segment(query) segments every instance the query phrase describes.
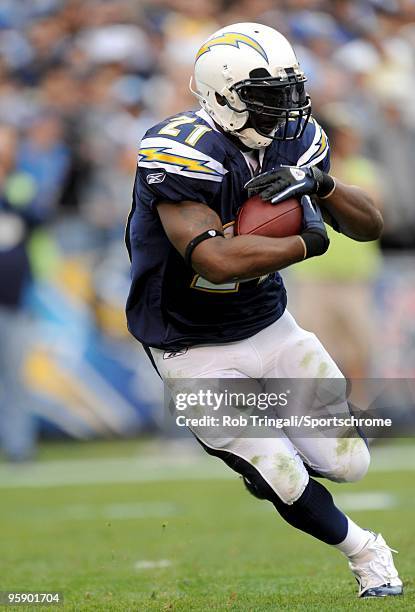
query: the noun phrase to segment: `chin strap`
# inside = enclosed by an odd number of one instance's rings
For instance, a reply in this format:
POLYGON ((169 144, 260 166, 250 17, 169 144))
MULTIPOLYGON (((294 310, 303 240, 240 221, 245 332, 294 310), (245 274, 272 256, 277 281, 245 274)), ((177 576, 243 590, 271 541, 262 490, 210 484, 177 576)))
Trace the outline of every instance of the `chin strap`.
POLYGON ((261 135, 253 128, 245 128, 235 132, 231 132, 234 136, 241 140, 242 143, 250 148, 255 149, 260 149, 268 146, 272 143, 272 138, 267 138, 261 135))

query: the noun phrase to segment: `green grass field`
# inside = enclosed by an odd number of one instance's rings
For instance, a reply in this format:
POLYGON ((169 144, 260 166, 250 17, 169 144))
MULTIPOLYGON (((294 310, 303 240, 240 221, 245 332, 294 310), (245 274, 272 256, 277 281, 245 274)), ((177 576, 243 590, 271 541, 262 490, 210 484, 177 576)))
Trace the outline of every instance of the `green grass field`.
POLYGON ((239 479, 215 460, 196 451, 180 455, 178 446, 166 447, 160 460, 161 445, 152 443, 128 442, 52 445, 43 448, 38 462, 32 466, 0 466, 1 590, 61 591, 65 599, 64 610, 128 611, 167 610, 177 611, 352 610, 366 609, 415 610, 414 570, 415 566, 415 504, 413 496, 415 447, 404 443, 395 448, 383 448, 375 457, 372 470, 363 482, 350 485, 330 485, 330 489, 344 501, 346 511, 362 525, 381 532, 390 544, 399 550, 396 562, 405 582, 406 592, 403 598, 383 600, 357 600, 354 581, 341 554, 286 525, 267 502, 258 501, 246 493, 239 479))

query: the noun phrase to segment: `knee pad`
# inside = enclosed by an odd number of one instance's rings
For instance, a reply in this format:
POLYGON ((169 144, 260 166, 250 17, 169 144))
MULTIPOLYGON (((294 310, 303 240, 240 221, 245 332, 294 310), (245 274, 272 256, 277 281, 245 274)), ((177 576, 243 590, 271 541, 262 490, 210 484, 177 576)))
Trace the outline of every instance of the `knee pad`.
POLYGON ((280 462, 276 461, 271 467, 263 465, 251 466, 243 475, 243 479, 245 486, 250 493, 259 499, 266 499, 275 504, 277 499, 279 503, 291 505, 299 499, 303 492, 309 480, 308 474, 298 457, 292 457, 282 456, 280 462))
POLYGON ((337 465, 330 473, 329 478, 337 482, 355 482, 361 480, 367 473, 370 463, 370 453, 363 439, 359 438, 346 438, 338 440, 336 451, 337 455, 337 465))
POLYGON ((279 448, 274 445, 272 451, 248 457, 247 449, 238 448, 237 452, 207 447, 202 441, 198 440, 208 453, 221 458, 230 467, 242 476, 245 486, 251 494, 260 499, 266 499, 275 504, 280 503, 291 505, 300 498, 309 480, 309 476, 299 455, 286 449, 279 448), (244 451, 245 458, 241 453, 244 451))

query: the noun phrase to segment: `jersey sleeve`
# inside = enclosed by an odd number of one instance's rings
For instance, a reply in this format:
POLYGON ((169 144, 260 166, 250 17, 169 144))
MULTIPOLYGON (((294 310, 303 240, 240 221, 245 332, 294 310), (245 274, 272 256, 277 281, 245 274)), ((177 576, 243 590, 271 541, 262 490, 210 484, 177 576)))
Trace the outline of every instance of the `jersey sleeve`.
POLYGON ((314 118, 312 118, 307 125, 305 132, 301 140, 301 148, 297 162, 297 166, 317 166, 324 172, 329 172, 330 168, 330 147, 328 138, 324 130, 314 118))
POLYGON ((138 156, 138 166, 136 186, 140 191, 140 195, 149 205, 153 206, 162 200, 177 202, 188 200, 199 202, 209 205, 216 193, 227 171, 221 163, 206 152, 171 138, 157 136, 145 136, 141 143, 138 156))

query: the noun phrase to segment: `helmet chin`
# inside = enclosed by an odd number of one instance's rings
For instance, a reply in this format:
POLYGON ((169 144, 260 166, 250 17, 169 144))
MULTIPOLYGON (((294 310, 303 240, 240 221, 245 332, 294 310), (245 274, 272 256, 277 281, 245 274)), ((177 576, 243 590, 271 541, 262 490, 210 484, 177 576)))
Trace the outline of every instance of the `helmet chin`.
POLYGON ((244 145, 251 149, 260 149, 269 146, 273 140, 272 137, 275 130, 271 133, 269 138, 260 134, 252 127, 247 128, 232 132, 232 134, 238 138, 244 145))

